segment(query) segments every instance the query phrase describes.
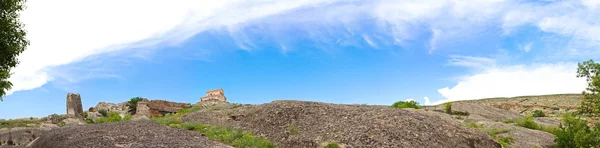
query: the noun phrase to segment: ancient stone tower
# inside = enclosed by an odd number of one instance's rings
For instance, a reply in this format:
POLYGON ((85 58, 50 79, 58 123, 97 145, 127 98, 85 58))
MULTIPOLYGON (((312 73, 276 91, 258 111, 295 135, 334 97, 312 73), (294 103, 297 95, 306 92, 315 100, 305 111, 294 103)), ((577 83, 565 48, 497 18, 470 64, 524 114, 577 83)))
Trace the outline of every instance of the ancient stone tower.
POLYGON ((224 96, 224 92, 222 88, 217 88, 219 89, 210 90, 206 92, 206 96, 205 96, 201 98, 200 97, 200 101, 210 101, 208 100, 219 101, 226 102, 226 97, 224 96))
POLYGON ((83 118, 83 110, 81 100, 81 98, 79 94, 68 93, 67 96, 67 104, 66 102, 67 115, 78 118, 83 118))

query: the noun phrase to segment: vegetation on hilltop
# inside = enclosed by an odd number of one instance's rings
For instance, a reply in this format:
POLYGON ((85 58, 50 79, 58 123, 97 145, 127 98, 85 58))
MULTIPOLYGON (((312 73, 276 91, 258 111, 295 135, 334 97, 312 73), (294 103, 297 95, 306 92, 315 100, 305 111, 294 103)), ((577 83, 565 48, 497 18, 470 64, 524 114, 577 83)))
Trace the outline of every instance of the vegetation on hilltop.
POLYGON ((2 0, 0 3, 0 102, 5 94, 6 95, 7 91, 11 89, 13 84, 8 80, 11 74, 11 69, 15 67, 19 62, 17 58, 20 53, 22 53, 29 44, 29 42, 26 38, 26 31, 23 29, 24 25, 20 22, 19 17, 19 11, 21 11, 25 8, 23 5, 25 2, 25 0, 2 0))
POLYGON ((398 101, 392 104, 392 107, 395 108, 409 108, 420 109, 423 107, 419 105, 418 102, 414 101, 415 100, 411 100, 409 101, 398 101))

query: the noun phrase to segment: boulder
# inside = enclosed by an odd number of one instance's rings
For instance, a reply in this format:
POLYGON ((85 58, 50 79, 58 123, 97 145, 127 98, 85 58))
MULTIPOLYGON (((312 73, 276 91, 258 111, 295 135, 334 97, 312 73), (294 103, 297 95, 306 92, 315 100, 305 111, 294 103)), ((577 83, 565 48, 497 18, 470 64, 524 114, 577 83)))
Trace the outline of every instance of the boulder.
POLYGON ((49 122, 50 120, 52 124, 57 124, 61 121, 69 117, 70 116, 65 115, 61 115, 53 114, 54 115, 49 115, 48 118, 49 122))
POLYGON ((89 119, 95 122, 101 117, 103 116, 99 113, 97 112, 88 112, 88 115, 86 119, 89 119))
POLYGON ((151 120, 147 117, 145 116, 144 116, 134 116, 132 120, 135 121, 151 120))
POLYGON ((86 123, 80 119, 76 118, 68 118, 61 121, 66 123, 64 124, 66 125, 82 125, 86 123))

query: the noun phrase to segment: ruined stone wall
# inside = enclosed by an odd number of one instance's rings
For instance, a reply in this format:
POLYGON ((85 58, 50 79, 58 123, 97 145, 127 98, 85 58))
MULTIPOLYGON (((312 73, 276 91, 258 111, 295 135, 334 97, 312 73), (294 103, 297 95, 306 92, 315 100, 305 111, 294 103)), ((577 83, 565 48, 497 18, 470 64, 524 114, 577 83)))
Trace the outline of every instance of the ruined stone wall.
POLYGON ((150 107, 149 109, 148 104, 149 101, 147 100, 137 101, 137 106, 135 115, 145 116, 148 117, 152 117, 152 115, 150 111, 150 107))
POLYGON ((219 89, 210 90, 206 92, 206 96, 200 98, 200 101, 210 101, 208 100, 215 101, 220 101, 225 102, 227 101, 225 96, 224 93, 223 89, 219 88, 219 89))
POLYGON ((83 119, 83 110, 81 100, 81 98, 79 94, 68 93, 67 96, 67 101, 66 105, 67 115, 71 116, 69 117, 74 117, 83 119))
POLYGON ((152 100, 150 101, 139 101, 137 105, 136 114, 137 115, 142 115, 148 117, 158 117, 162 116, 166 113, 176 113, 180 110, 184 108, 188 108, 191 107, 191 103, 183 103, 171 102, 163 100, 152 100))

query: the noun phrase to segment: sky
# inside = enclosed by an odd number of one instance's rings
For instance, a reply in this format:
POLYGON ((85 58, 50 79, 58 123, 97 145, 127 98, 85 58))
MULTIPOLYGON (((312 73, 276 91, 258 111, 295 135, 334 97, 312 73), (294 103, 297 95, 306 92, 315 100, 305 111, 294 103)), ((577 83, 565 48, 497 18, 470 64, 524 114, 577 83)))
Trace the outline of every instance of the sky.
POLYGON ((101 102, 121 103, 133 97, 195 103, 210 89, 223 88, 230 103, 260 104, 278 100, 298 100, 348 104, 389 105, 396 101, 414 100, 423 105, 433 105, 450 101, 531 95, 581 93, 586 87, 585 79, 576 77, 577 62, 600 58, 600 0, 249 0, 232 0, 210 1, 184 0, 165 1, 153 0, 116 0, 94 1, 62 0, 28 0, 21 17, 30 45, 18 58, 21 63, 14 69, 10 80, 14 85, 0 105, 0 118, 40 117, 55 113, 66 114, 66 96, 68 92, 80 93, 84 110, 101 102))

